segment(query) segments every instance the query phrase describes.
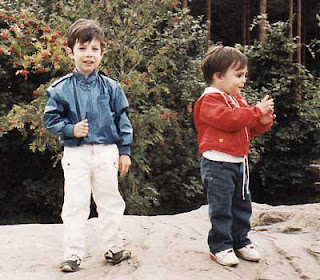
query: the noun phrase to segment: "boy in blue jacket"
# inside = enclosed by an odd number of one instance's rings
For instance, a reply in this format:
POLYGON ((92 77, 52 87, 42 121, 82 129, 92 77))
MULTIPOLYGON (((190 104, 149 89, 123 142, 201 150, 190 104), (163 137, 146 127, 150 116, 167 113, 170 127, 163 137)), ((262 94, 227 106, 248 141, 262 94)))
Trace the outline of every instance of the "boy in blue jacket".
POLYGON ((107 77, 97 70, 104 53, 104 32, 95 20, 79 19, 68 28, 67 39, 68 44, 67 53, 74 60, 75 66, 74 71, 52 84, 48 89, 48 101, 45 108, 44 117, 45 126, 52 133, 59 136, 60 144, 65 147, 62 162, 65 180, 64 192, 64 202, 61 216, 64 224, 64 260, 60 266, 61 270, 67 272, 78 271, 82 258, 86 255, 85 246, 85 225, 90 213, 91 193, 96 204, 101 228, 102 246, 106 249, 104 256, 107 262, 115 264, 130 257, 131 253, 122 247, 122 240, 118 231, 125 207, 125 203, 118 190, 118 170, 121 176, 126 175, 131 164, 130 155, 130 147, 133 137, 133 129, 128 117, 128 101, 119 83, 107 77))

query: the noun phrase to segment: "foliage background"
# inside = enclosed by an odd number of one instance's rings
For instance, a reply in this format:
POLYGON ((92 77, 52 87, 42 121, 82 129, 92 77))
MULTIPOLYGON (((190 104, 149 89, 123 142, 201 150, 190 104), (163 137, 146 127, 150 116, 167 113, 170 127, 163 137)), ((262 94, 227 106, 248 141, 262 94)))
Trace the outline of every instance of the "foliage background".
POLYGON ((251 188, 255 201, 274 205, 286 203, 294 204, 298 203, 319 201, 319 191, 314 183, 315 178, 310 174, 309 164, 319 162, 320 156, 320 96, 319 77, 313 74, 303 65, 291 62, 289 58, 290 54, 294 55, 296 44, 289 41, 286 34, 289 25, 285 22, 268 23, 268 35, 266 44, 261 44, 256 41, 253 45, 242 48, 249 58, 250 70, 250 79, 246 88, 249 101, 254 96, 254 92, 258 92, 261 97, 267 93, 275 99, 275 110, 277 117, 270 132, 253 140, 252 147, 253 154, 258 151, 258 158, 253 157, 251 176, 251 188))
MULTIPOLYGON (((2 205, 0 223, 47 222, 59 222, 63 196, 63 176, 59 160, 61 152, 56 139, 43 128, 42 116, 46 98, 46 89, 49 84, 72 69, 72 63, 66 55, 64 35, 67 27, 76 19, 81 17, 97 19, 103 27, 106 35, 106 54, 100 67, 105 73, 121 82, 131 105, 130 117, 134 127, 135 137, 132 153, 133 164, 128 177, 120 179, 120 188, 127 204, 126 212, 130 214, 170 214, 193 209, 205 203, 206 199, 199 177, 199 157, 192 117, 192 106, 205 87, 199 68, 200 59, 207 48, 206 31, 203 19, 190 14, 188 10, 183 10, 180 1, 164 0, 136 1, 115 0, 109 1, 41 1, 33 4, 23 1, 1 2, 0 21, 1 99, 0 140, 1 162, 0 167, 1 181, 0 200, 2 205)), ((289 54, 295 52, 296 44, 286 40, 287 25, 284 21, 269 25, 268 41, 264 44, 255 41, 251 46, 238 46, 248 55, 250 63, 250 77, 245 94, 252 104, 268 93, 276 99, 277 120, 271 131, 253 141, 251 155, 251 184, 254 200, 273 204, 318 201, 318 191, 314 187, 314 181, 308 172, 309 163, 319 161, 319 78, 315 68, 311 72, 303 66, 288 61, 289 54)), ((316 52, 318 42, 316 37, 313 43, 316 52)), ((92 203, 92 215, 96 214, 92 203)))
MULTIPOLYGON (((179 3, 171 1, 162 1, 162 5, 155 11, 153 1, 146 2, 138 1, 99 1, 93 5, 87 1, 68 1, 68 6, 61 1, 52 6, 54 11, 46 17, 37 17, 33 9, 42 9, 38 6, 23 10, 11 7, 11 13, 2 12, 2 43, 3 57, 9 65, 16 66, 8 80, 19 78, 21 84, 28 84, 29 88, 22 87, 25 94, 22 100, 24 104, 13 102, 7 105, 10 109, 2 121, 2 133, 9 135, 17 130, 23 134, 26 143, 31 142, 30 147, 32 151, 46 152, 41 161, 60 152, 56 139, 47 133, 43 128, 42 117, 46 96, 45 90, 52 80, 69 72, 72 65, 61 46, 65 45, 65 27, 70 25, 78 17, 89 17, 98 20, 105 29, 106 37, 106 53, 101 65, 103 71, 121 82, 131 105, 130 117, 134 127, 135 137, 132 154, 133 165, 128 177, 120 180, 120 187, 127 204, 127 214, 152 214, 185 210, 203 203, 204 199, 197 170, 198 160, 190 105, 201 88, 200 77, 197 63, 206 44, 205 30, 198 21, 182 10, 179 3)), ((37 190, 31 195, 30 210, 37 204, 43 204, 43 198, 47 196, 47 182, 54 178, 53 174, 47 173, 39 179, 22 178, 20 188, 24 190, 27 181, 28 189, 37 190)), ((63 183, 59 161, 56 172, 60 187, 56 197, 52 197, 49 203, 52 209, 61 208, 62 200, 61 190, 63 183)), ((7 199, 9 209, 12 202, 11 192, 4 195, 7 199)), ((57 210, 54 219, 60 219, 57 210)), ((47 219, 41 215, 36 219, 47 219)), ((21 90, 17 89, 12 95, 21 90)), ((25 211, 19 208, 18 212, 25 211)))

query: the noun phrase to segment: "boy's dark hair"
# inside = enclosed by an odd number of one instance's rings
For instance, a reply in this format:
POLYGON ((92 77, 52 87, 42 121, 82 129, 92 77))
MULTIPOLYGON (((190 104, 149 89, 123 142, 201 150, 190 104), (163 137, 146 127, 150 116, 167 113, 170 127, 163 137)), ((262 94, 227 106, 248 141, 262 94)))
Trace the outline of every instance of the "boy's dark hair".
POLYGON ((213 76, 215 73, 219 73, 223 74, 227 71, 230 66, 237 66, 237 69, 242 69, 246 67, 248 62, 246 56, 242 52, 235 48, 226 46, 217 46, 209 48, 201 63, 201 69, 203 73, 205 81, 209 85, 211 85, 213 81, 213 76))
POLYGON ((96 21, 88 19, 79 19, 76 21, 68 28, 67 33, 67 46, 73 50, 74 46, 75 45, 77 40, 82 44, 87 42, 91 42, 94 38, 100 41, 102 51, 104 47, 104 33, 102 29, 96 21))

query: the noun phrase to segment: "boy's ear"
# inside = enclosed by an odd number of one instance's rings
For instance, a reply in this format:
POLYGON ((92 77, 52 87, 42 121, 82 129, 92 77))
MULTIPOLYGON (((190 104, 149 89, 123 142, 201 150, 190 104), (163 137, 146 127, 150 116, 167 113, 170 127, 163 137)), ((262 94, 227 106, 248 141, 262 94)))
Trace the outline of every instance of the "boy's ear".
POLYGON ((214 73, 213 78, 214 82, 215 81, 221 80, 222 76, 223 75, 219 72, 215 72, 217 73, 214 73))
POLYGON ((66 51, 69 57, 73 59, 73 50, 69 47, 67 47, 66 51))

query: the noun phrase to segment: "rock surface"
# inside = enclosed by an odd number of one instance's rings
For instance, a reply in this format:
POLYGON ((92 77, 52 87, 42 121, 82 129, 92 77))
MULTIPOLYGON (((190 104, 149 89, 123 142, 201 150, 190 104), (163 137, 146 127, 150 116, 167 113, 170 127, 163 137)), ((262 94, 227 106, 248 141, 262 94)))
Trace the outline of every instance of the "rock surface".
POLYGON ((280 206, 274 207, 267 205, 253 204, 252 231, 249 236, 256 245, 262 256, 262 260, 258 264, 242 260, 237 267, 231 268, 220 266, 208 258, 207 233, 210 227, 207 212, 207 205, 196 210, 186 213, 169 216, 125 216, 123 221, 122 232, 130 241, 128 246, 134 255, 131 259, 114 266, 105 263, 102 258, 102 252, 95 235, 98 218, 89 219, 87 228, 88 232, 87 239, 88 250, 91 256, 82 261, 80 272, 72 273, 63 273, 59 271, 58 266, 62 256, 62 241, 63 225, 59 224, 41 225, 37 224, 6 226, 0 226, 0 244, 1 248, 0 263, 0 275, 3 280, 66 280, 70 279, 85 280, 191 280, 222 280, 226 279, 269 280, 320 279, 320 204, 311 204, 292 206, 280 206))

